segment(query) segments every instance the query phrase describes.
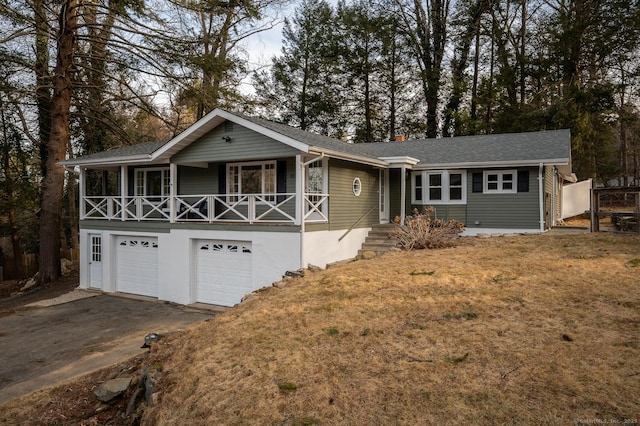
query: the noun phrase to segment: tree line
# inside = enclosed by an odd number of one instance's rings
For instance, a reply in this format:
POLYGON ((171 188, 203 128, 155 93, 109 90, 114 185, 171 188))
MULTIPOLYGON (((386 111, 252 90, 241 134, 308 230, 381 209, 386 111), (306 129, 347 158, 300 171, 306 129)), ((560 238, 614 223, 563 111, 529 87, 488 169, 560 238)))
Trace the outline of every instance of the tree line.
POLYGON ((77 191, 73 173, 58 166, 62 159, 141 142, 169 139, 216 107, 253 114, 354 143, 390 141, 399 133, 412 139, 564 128, 572 129, 573 166, 580 178, 592 177, 603 183, 612 178, 637 185, 640 177, 640 116, 638 112, 640 13, 639 0, 362 0, 330 2, 321 0, 109 0, 0 0, 0 231, 8 236, 15 257, 26 251, 40 253, 40 282, 55 280, 59 274, 59 247, 77 247, 77 191), (247 54, 247 40, 277 24, 287 7, 296 9, 284 22, 282 51, 266 66, 256 71, 247 54), (240 89, 248 81, 252 81, 253 91, 240 89))

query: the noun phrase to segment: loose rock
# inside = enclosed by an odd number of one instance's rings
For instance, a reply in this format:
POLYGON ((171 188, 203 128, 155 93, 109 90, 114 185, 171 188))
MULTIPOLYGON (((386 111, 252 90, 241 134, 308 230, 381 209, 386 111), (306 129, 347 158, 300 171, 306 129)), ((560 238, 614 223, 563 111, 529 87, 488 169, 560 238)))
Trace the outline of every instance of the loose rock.
POLYGON ((108 403, 121 394, 128 388, 131 382, 131 376, 126 378, 118 378, 110 380, 100 385, 94 389, 94 393, 99 400, 103 402, 108 403))

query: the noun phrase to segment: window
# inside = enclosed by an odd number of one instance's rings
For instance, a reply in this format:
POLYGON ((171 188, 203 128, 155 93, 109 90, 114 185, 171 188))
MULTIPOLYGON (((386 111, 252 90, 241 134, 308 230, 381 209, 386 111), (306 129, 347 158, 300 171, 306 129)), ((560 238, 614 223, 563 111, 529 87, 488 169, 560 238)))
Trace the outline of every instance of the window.
POLYGON ((160 201, 162 197, 168 197, 170 194, 170 173, 168 168, 164 168, 160 169, 156 168, 151 168, 147 169, 136 169, 135 186, 135 195, 147 197, 151 200, 156 201, 160 201))
MULTIPOLYGON (((275 201, 276 185, 276 161, 268 162, 236 163, 227 165, 227 192, 230 194, 251 194, 264 196, 265 200, 271 202, 275 201)), ((237 201, 237 197, 232 197, 231 201, 237 201)))
POLYGON ((466 204, 466 173, 461 171, 453 171, 443 170, 441 171, 428 171, 414 172, 412 175, 412 203, 420 205, 443 204, 466 204))
POLYGON ((353 181, 352 187, 354 195, 357 197, 361 194, 361 182, 360 178, 356 177, 353 181))
POLYGON ((502 171, 484 171, 484 184, 483 193, 517 193, 517 188, 516 177, 517 175, 515 170, 506 170, 502 171))

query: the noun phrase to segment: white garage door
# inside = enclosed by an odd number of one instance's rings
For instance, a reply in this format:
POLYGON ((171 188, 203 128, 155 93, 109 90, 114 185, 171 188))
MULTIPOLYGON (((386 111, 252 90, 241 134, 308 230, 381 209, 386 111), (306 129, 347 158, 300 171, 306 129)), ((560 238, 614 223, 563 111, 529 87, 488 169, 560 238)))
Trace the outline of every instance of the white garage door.
POLYGON ((243 296, 252 291, 252 250, 250 242, 217 240, 197 240, 196 245, 196 298, 198 302, 227 306, 232 306, 240 302, 243 296))
POLYGON ((117 239, 117 291, 134 294, 147 296, 158 297, 158 243, 157 238, 152 237, 120 236, 117 239))

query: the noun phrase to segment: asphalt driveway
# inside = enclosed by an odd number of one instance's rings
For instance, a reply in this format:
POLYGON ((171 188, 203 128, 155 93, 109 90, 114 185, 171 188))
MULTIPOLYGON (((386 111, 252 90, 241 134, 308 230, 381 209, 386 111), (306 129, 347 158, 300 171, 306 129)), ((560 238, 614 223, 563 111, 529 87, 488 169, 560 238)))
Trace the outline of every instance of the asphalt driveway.
POLYGON ((79 299, 50 306, 31 306, 0 317, 0 403, 31 392, 120 362, 147 350, 140 348, 147 333, 153 332, 165 334, 180 330, 213 317, 216 312, 159 302, 152 302, 99 294, 85 294, 79 299))

